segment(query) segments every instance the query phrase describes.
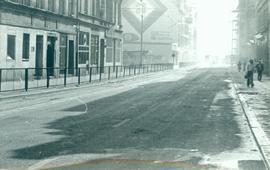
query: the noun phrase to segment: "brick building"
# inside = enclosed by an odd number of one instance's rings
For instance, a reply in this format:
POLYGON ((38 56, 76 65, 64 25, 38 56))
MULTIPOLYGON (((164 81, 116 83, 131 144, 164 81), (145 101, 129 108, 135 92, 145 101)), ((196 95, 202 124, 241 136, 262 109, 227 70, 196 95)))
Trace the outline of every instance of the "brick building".
POLYGON ((121 65, 122 61, 122 47, 121 0, 0 0, 0 68, 44 68, 49 67, 72 68, 92 66, 121 65))

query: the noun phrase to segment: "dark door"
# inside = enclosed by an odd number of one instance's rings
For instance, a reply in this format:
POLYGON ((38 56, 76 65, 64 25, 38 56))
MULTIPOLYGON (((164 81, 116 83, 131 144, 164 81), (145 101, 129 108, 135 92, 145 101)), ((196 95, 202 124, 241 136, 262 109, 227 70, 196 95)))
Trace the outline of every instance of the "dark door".
POLYGON ((74 64, 74 42, 75 41, 71 40, 69 42, 69 49, 68 64, 68 73, 70 74, 74 74, 74 68, 75 70, 74 66, 75 62, 74 64))
POLYGON ((35 65, 36 69, 35 70, 36 78, 40 78, 42 76, 43 72, 42 67, 43 69, 43 36, 41 35, 37 35, 36 40, 36 58, 35 65))
POLYGON ((104 65, 105 51, 105 40, 103 39, 101 39, 100 48, 101 48, 100 55, 100 62, 101 72, 104 73, 104 65))
POLYGON ((46 73, 50 76, 53 76, 54 75, 54 71, 55 57, 55 44, 56 38, 54 37, 48 37, 47 44, 47 63, 48 73, 46 73))

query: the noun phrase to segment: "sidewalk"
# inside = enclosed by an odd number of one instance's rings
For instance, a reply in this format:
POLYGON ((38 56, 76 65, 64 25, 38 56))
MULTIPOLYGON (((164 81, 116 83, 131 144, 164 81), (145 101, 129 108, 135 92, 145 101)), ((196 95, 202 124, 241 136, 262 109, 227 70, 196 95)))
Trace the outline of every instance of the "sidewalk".
MULTIPOLYGON (((162 75, 167 74, 175 70, 174 68, 173 70, 167 70, 156 72, 151 72, 142 74, 138 74, 130 76, 114 78, 109 80, 95 81, 91 83, 81 83, 80 86, 72 84, 65 87, 63 86, 56 86, 48 88, 45 87, 41 88, 36 88, 30 89, 26 92, 25 90, 9 91, 5 92, 0 92, 0 100, 12 98, 27 96, 32 95, 37 95, 53 93, 54 93, 73 90, 98 86, 114 83, 126 81, 131 81, 151 79, 155 77, 159 77, 162 75)), ((191 65, 193 66, 188 66, 180 68, 179 68, 175 69, 181 72, 183 72, 194 69, 197 65, 191 65)))
POLYGON ((254 78, 255 88, 247 88, 246 84, 246 80, 244 78, 244 73, 232 73, 233 78, 239 99, 246 114, 250 127, 262 154, 269 169, 270 169, 270 77, 264 76, 262 82, 257 81, 257 74, 254 74, 254 78))

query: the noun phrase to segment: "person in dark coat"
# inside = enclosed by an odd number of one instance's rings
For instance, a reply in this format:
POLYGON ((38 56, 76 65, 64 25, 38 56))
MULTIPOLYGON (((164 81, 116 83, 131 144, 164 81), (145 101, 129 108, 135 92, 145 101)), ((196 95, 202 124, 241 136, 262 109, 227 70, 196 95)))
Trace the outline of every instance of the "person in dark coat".
POLYGON ((260 60, 256 66, 256 68, 258 76, 258 81, 262 81, 262 75, 264 70, 264 66, 262 62, 260 60))
POLYGON ((247 79, 247 86, 250 87, 254 87, 253 77, 255 69, 255 67, 254 60, 251 59, 248 64, 247 69, 246 77, 247 79))

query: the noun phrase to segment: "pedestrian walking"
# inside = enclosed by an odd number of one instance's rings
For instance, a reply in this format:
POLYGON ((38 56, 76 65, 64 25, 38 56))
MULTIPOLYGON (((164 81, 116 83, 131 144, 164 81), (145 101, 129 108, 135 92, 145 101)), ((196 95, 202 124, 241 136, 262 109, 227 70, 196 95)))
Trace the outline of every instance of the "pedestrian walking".
POLYGON ((257 79, 258 77, 258 81, 262 81, 262 75, 264 70, 264 66, 262 62, 260 60, 256 66, 256 68, 258 76, 257 79))
POLYGON ((247 71, 245 76, 247 80, 247 87, 254 87, 253 77, 255 69, 254 60, 251 59, 248 64, 247 67, 247 71))
POLYGON ((241 72, 242 66, 242 64, 240 60, 237 65, 238 67, 238 71, 241 72))

